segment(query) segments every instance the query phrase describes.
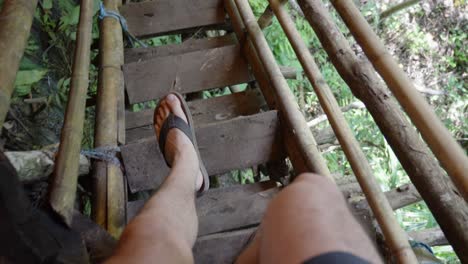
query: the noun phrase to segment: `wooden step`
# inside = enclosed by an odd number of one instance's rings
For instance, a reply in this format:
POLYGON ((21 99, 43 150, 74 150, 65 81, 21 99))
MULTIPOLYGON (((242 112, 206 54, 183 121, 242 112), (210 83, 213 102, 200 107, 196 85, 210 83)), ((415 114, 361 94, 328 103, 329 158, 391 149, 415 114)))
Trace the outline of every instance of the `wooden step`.
MULTIPOLYGON (((278 160, 285 157, 279 127, 277 111, 270 111, 248 116, 243 116, 233 119, 205 125, 196 128, 197 139, 202 158, 210 175, 222 173, 236 169, 246 168, 273 160, 278 160)), ((121 151, 129 186, 132 192, 157 188, 168 174, 169 170, 159 150, 155 137, 150 137, 121 147, 121 151)))
MULTIPOLYGON (((261 107, 265 105, 264 99, 258 90, 257 91, 249 90, 250 91, 243 92, 201 100, 187 102, 191 111, 194 122, 197 127, 207 124, 232 119, 241 116, 245 116, 255 114, 260 112, 261 107)), ((127 144, 143 138, 154 137, 153 120, 154 109, 148 109, 138 112, 126 112, 126 134, 127 144)))
POLYGON ((167 33, 174 33, 178 31, 207 26, 212 26, 221 25, 226 23, 226 15, 224 9, 224 5, 222 0, 160 0, 156 1, 149 1, 137 3, 131 3, 124 5, 120 8, 120 13, 126 18, 129 30, 132 34, 138 37, 146 37, 160 35, 167 33))
POLYGON ((177 91, 183 94, 193 92, 248 82, 254 79, 249 72, 246 62, 240 52, 240 47, 237 45, 230 45, 221 47, 168 56, 160 57, 140 62, 132 62, 123 66, 125 81, 129 102, 131 104, 158 99, 172 91, 177 91))
POLYGON ((125 58, 125 63, 137 62, 147 60, 154 58, 181 54, 196 51, 221 47, 229 45, 233 45, 237 43, 236 37, 232 34, 228 34, 228 35, 216 37, 199 39, 189 39, 180 44, 163 45, 161 46, 142 48, 136 48, 126 49, 124 54, 125 58))
POLYGON ((193 249, 194 259, 195 257, 195 263, 200 264, 208 263, 227 264, 235 263, 234 262, 240 254, 248 245, 257 228, 257 227, 250 228, 214 234, 204 236, 198 238, 193 249))
MULTIPOLYGON (((226 188, 210 189, 201 197, 196 200, 197 212, 199 219, 199 236, 234 230, 255 225, 260 222, 270 200, 278 193, 279 189, 273 181, 244 185, 238 185, 226 188)), ((144 204, 144 201, 140 200, 127 203, 127 221, 129 221, 134 217, 144 204)))

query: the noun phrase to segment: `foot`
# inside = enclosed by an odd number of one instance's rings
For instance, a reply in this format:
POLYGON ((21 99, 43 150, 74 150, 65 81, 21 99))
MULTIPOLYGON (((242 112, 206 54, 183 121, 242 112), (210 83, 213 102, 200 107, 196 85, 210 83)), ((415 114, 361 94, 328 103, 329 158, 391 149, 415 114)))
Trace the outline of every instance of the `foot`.
MULTIPOLYGON (((203 183, 203 177, 199 168, 199 160, 193 145, 189 138, 181 131, 178 129, 174 128, 168 131, 164 152, 164 155, 169 163, 174 166, 179 162, 187 162, 190 167, 198 168, 198 172, 195 181, 195 189, 199 190, 203 183)), ((181 106, 181 103, 177 96, 173 94, 168 94, 161 102, 160 106, 154 114, 154 127, 157 139, 159 139, 160 132, 166 118, 172 113, 182 119, 187 123, 187 118, 181 106)))

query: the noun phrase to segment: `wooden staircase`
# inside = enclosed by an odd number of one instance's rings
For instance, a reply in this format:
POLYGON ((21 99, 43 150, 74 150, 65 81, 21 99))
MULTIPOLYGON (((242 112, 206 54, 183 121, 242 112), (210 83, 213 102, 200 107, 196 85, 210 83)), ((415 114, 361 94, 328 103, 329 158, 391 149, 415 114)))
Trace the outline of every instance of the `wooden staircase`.
MULTIPOLYGON (((185 94, 250 82, 255 80, 248 64, 242 53, 239 42, 234 34, 228 34, 224 36, 200 39, 190 39, 180 44, 145 48, 125 49, 125 64, 123 68, 128 105, 159 99, 173 91, 185 94)), ((196 135, 202 158, 210 175, 216 175, 238 169, 249 168, 269 162, 284 162, 286 153, 283 147, 278 114, 276 110, 269 109, 260 91, 249 87, 247 91, 202 100, 190 101, 189 104, 196 128, 196 135)), ((270 199, 280 190, 275 181, 269 181, 209 190, 205 195, 197 199, 196 203, 199 220, 199 237, 194 248, 196 263, 231 263, 243 248, 259 223, 270 199)), ((202 27, 230 28, 229 21, 223 7, 223 1, 218 0, 200 1, 178 0, 162 0, 152 2, 132 3, 122 6, 121 12, 127 20, 130 31, 138 37, 147 36, 156 36, 197 30, 202 27)), ((137 112, 125 111, 126 145, 120 147, 129 191, 133 193, 149 190, 157 190, 169 171, 159 150, 152 125, 154 108, 137 112)), ((146 200, 136 200, 127 202, 127 222, 131 221, 146 200)))

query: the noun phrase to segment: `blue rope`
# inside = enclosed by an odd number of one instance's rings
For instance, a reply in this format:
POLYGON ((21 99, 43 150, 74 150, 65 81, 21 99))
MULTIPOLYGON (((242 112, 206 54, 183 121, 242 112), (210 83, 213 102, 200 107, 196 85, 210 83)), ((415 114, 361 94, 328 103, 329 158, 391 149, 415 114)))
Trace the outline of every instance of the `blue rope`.
POLYGON ((106 146, 104 147, 99 147, 94 149, 88 150, 81 150, 81 154, 89 158, 105 161, 109 162, 116 165, 120 165, 121 166, 120 160, 116 157, 116 153, 121 151, 119 147, 112 147, 106 146))
POLYGON ((416 241, 410 241, 410 244, 412 248, 422 248, 424 249, 433 255, 434 255, 434 253, 431 247, 428 245, 424 243, 416 241))
POLYGON ((119 14, 119 13, 105 9, 104 4, 100 1, 100 6, 99 19, 103 19, 107 17, 110 17, 115 19, 119 21, 121 25, 123 31, 127 37, 132 47, 135 47, 135 42, 142 46, 146 48, 148 46, 139 40, 129 32, 127 23, 124 17, 119 14))

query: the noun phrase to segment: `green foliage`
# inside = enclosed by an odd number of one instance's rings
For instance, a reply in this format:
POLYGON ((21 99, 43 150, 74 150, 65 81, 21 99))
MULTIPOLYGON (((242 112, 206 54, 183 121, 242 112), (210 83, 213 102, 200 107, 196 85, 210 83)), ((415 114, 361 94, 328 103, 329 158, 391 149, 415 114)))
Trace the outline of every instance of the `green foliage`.
POLYGON ((457 28, 449 30, 449 35, 447 41, 453 46, 454 50, 453 55, 447 58, 448 66, 452 69, 456 69, 462 71, 466 70, 468 66, 468 57, 466 47, 468 44, 468 40, 467 35, 468 25, 465 25, 465 28, 457 28))
POLYGON ((15 83, 15 92, 14 96, 24 96, 29 94, 34 86, 47 74, 48 70, 41 67, 33 62, 29 58, 24 57, 21 62, 19 70, 16 76, 15 83))

